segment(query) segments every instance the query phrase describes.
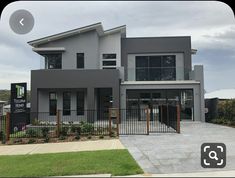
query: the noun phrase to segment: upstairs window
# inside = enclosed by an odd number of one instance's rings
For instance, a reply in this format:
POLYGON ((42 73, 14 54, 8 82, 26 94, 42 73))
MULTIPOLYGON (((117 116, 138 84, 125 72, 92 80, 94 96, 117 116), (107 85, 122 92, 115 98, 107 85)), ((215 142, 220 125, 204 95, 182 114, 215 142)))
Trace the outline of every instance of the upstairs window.
POLYGON ((116 54, 114 53, 111 53, 107 54, 103 54, 103 59, 116 59, 116 54))
POLYGON ((103 66, 116 66, 116 61, 103 61, 103 66))
POLYGON ((165 55, 163 56, 136 56, 136 80, 139 81, 151 81, 172 80, 176 80, 176 68, 175 55, 165 55))
POLYGON ((79 69, 83 69, 84 67, 84 53, 77 53, 77 68, 79 69))
POLYGON ((116 54, 112 53, 110 54, 103 54, 102 68, 105 69, 116 69, 116 54))
POLYGON ((60 54, 46 54, 44 55, 45 59, 45 69, 61 69, 62 67, 62 54, 58 53, 60 54))

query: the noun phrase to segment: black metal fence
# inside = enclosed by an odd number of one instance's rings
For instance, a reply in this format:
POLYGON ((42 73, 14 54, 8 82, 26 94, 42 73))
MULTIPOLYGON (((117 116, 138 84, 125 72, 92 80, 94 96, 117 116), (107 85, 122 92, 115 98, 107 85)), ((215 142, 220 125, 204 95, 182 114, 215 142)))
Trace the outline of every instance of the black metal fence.
POLYGON ((6 140, 6 116, 0 116, 0 140, 1 142, 5 142, 6 140))
POLYGON ((179 115, 177 108, 180 106, 172 105, 159 105, 158 107, 142 109, 121 109, 120 112, 120 118, 119 131, 120 135, 138 135, 138 134, 142 135, 152 133, 171 133, 180 132, 179 130, 179 126, 180 122, 179 115))
MULTIPOLYGON (((62 136, 93 135, 115 135, 142 135, 152 133, 172 133, 179 132, 179 122, 177 106, 167 105, 159 105, 159 107, 142 109, 118 109, 118 118, 112 118, 109 112, 109 109, 99 110, 70 110, 64 111, 58 110, 54 116, 48 112, 31 112, 25 114, 25 122, 16 122, 12 120, 11 115, 0 117, 0 140, 6 135, 6 139, 17 138, 53 138, 62 136)), ((14 119, 18 119, 15 116, 14 119)))

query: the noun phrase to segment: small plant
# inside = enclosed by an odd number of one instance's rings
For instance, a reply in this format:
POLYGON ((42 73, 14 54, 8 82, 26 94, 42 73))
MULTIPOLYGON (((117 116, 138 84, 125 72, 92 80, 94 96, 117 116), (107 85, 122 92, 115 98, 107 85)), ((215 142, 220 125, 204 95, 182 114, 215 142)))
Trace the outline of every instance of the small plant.
POLYGON ((88 134, 87 139, 91 139, 92 137, 93 136, 89 135, 88 134))
POLYGON ((104 135, 100 135, 99 138, 102 139, 104 138, 104 135))
POLYGON ((38 136, 37 132, 33 129, 30 129, 26 130, 26 135, 29 137, 37 137, 38 136))
POLYGON ((49 128, 48 127, 44 127, 42 128, 41 129, 43 138, 47 138, 49 135, 49 128))
POLYGON ((31 144, 36 142, 36 140, 34 139, 29 139, 28 144, 31 144))

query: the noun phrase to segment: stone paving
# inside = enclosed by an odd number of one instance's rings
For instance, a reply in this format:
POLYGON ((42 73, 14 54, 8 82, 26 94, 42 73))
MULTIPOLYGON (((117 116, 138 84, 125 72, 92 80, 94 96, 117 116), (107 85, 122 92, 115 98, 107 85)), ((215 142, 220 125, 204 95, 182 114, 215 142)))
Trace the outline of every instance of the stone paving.
POLYGON ((185 121, 181 121, 181 134, 174 133, 150 134, 149 136, 143 135, 135 135, 121 136, 120 139, 123 144, 129 151, 138 163, 146 173, 154 174, 173 173, 184 173, 208 171, 216 171, 235 170, 235 128, 223 126, 208 123, 185 121), (200 152, 201 144, 206 142, 221 142, 225 144, 227 148, 227 163, 225 168, 221 169, 206 169, 201 167, 200 158, 200 152))

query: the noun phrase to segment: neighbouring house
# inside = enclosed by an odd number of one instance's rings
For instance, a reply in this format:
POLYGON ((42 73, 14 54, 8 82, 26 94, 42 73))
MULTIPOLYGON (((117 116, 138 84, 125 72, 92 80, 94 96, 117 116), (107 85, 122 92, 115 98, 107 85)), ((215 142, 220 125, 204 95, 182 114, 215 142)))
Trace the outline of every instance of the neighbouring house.
POLYGON ((4 115, 3 114, 3 110, 4 104, 7 102, 5 101, 1 101, 0 99, 0 116, 4 115))
POLYGON ((218 112, 219 103, 228 100, 235 99, 235 89, 220 89, 222 90, 217 90, 212 92, 206 93, 205 94, 205 105, 206 111, 205 118, 206 122, 211 122, 212 120, 217 118, 219 113, 218 112))
POLYGON ((84 115, 84 110, 97 110, 97 120, 101 119, 99 112, 102 110, 106 112, 108 108, 134 109, 149 108, 151 113, 155 112, 154 108, 161 104, 180 104, 181 118, 198 121, 204 121, 204 83, 203 66, 199 65, 192 66, 192 55, 198 51, 191 48, 191 36, 157 37, 126 37, 126 26, 122 26, 111 29, 104 30, 101 23, 97 23, 91 25, 56 34, 28 42, 28 44, 32 46, 32 50, 43 57, 44 65, 43 69, 35 70, 31 70, 31 113, 47 113, 48 117, 52 117, 56 115, 56 110, 61 110, 63 116, 71 117, 84 115))

